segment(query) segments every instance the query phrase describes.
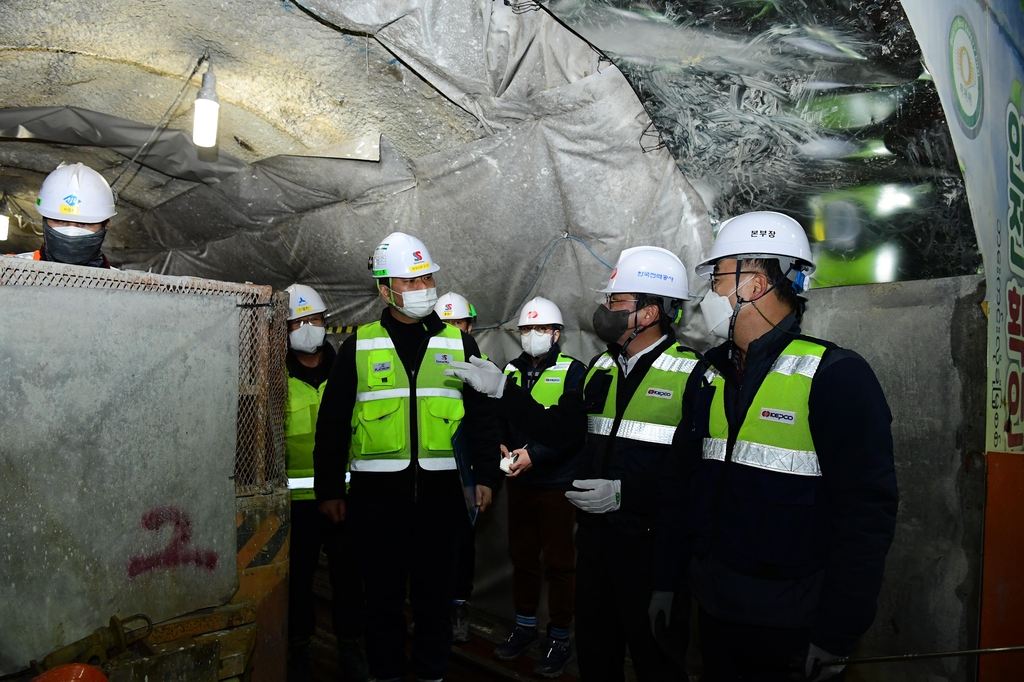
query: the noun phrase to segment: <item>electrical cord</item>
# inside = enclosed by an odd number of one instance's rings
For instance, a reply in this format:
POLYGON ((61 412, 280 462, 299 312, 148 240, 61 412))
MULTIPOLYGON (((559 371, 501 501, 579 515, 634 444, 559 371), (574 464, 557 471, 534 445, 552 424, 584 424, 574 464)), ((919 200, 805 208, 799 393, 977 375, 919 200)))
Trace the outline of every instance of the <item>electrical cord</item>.
MULTIPOLYGON (((170 119, 170 115, 180 101, 190 84, 192 79, 198 72, 203 63, 209 61, 209 52, 207 51, 199 58, 178 94, 170 106, 165 113, 154 127, 149 137, 143 145, 141 145, 135 154, 125 166, 110 185, 112 192, 115 185, 140 156, 146 148, 150 146, 160 132, 165 129, 170 119)), ((115 204, 117 199, 115 192, 115 204)))

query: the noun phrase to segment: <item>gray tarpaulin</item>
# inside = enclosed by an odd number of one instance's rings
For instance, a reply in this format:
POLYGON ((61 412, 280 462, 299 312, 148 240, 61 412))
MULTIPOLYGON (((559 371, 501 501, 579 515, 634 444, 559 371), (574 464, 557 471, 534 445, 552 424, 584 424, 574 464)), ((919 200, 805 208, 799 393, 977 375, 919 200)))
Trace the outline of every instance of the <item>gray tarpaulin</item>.
MULTIPOLYGON (((324 293, 333 324, 360 324, 376 318, 381 307, 365 262, 375 246, 390 231, 401 230, 422 237, 441 269, 437 276, 439 294, 452 289, 469 297, 480 313, 479 326, 492 326, 513 317, 526 296, 543 295, 556 301, 566 314, 568 350, 585 357, 597 347, 589 322, 597 298, 593 290, 603 285, 610 271, 586 247, 611 264, 623 248, 646 243, 670 248, 692 265, 711 242, 705 207, 664 149, 643 153, 639 141, 650 120, 621 73, 546 14, 517 15, 502 4, 483 0, 414 2, 339 2, 298 3, 343 30, 367 31, 453 101, 479 117, 488 134, 457 149, 421 158, 406 158, 383 138, 380 162, 280 156, 261 161, 215 185, 199 186, 144 214, 138 223, 147 243, 160 245, 149 253, 130 248, 114 256, 133 268, 284 286, 299 280, 324 293)), ((520 351, 508 334, 484 334, 483 348, 501 358, 520 351)))
MULTIPOLYGON (((19 108, 0 109, 0 138, 32 139, 50 142, 111 148, 131 159, 149 140, 153 133, 153 126, 77 107, 23 107, 19 108)), ((156 135, 136 161, 170 176, 196 182, 215 182, 245 167, 245 163, 226 154, 211 150, 212 159, 200 159, 200 153, 206 153, 193 145, 188 132, 180 130, 163 130, 156 135)))
POLYGON ((116 615, 123 618, 141 611, 156 621, 227 601, 237 587, 233 470, 238 386, 238 310, 233 300, 217 297, 76 288, 9 286, 0 298, 0 461, 6 479, 0 499, 0 525, 4 535, 0 565, 0 675, 21 669, 58 647, 87 635, 116 615))

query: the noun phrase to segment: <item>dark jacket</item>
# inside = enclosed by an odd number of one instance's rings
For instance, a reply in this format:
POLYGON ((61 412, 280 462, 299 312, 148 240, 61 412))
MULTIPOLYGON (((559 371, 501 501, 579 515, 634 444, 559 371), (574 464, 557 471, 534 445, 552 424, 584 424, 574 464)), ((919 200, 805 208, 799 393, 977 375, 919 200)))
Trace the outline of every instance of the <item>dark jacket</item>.
MULTIPOLYGON (((858 354, 818 340, 828 347, 812 382, 808 400, 808 421, 822 476, 800 476, 710 459, 694 463, 689 529, 693 557, 690 568, 692 591, 704 609, 724 621, 788 628, 811 628, 811 641, 831 654, 848 654, 873 621, 887 552, 894 534, 898 498, 890 426, 892 417, 882 390, 868 364, 858 354)), ((707 357, 725 378, 724 404, 729 427, 730 451, 754 397, 776 359, 800 330, 792 316, 750 345, 742 373, 729 360, 729 343, 707 352, 707 357)), ((714 387, 706 387, 700 398, 699 419, 706 425, 714 387)))
MULTIPOLYGON (((621 480, 621 507, 616 511, 601 515, 577 512, 578 523, 606 525, 617 532, 629 535, 648 534, 655 538, 656 556, 659 532, 655 532, 660 524, 663 495, 685 495, 686 489, 665 490, 665 473, 677 460, 693 460, 692 450, 699 449, 699 433, 694 430, 690 417, 693 413, 691 406, 699 393, 701 368, 692 373, 683 397, 683 417, 671 446, 658 446, 631 440, 587 434, 587 413, 601 413, 611 383, 592 379, 587 384, 582 395, 574 391, 566 391, 557 405, 545 410, 535 403, 527 392, 510 382, 501 401, 508 411, 515 416, 518 426, 530 437, 554 447, 562 446, 582 433, 587 436, 576 477, 621 480)), ((639 359, 628 375, 617 382, 616 415, 620 419, 634 393, 653 363, 662 351, 677 343, 673 332, 667 338, 639 359)), ((618 358, 619 347, 611 344, 608 352, 618 358)), ((658 579, 659 569, 654 566, 656 585, 666 581, 658 579)))
MULTIPOLYGON (((525 434, 516 424, 517 420, 510 410, 503 414, 503 442, 510 451, 526 445, 533 465, 531 469, 516 477, 516 481, 537 489, 554 490, 570 490, 579 465, 579 454, 585 438, 584 433, 577 433, 575 440, 562 447, 551 447, 543 444, 525 434)), ((524 389, 530 392, 543 372, 554 365, 561 351, 557 342, 535 368, 532 358, 524 353, 509 363, 520 371, 524 389)), ((587 366, 573 359, 566 374, 563 391, 581 391, 587 374, 587 366)))
MULTIPOLYGON (((345 480, 351 437, 351 420, 357 391, 356 352, 356 334, 343 341, 323 395, 318 418, 314 450, 315 490, 317 501, 346 498, 345 480)), ((413 461, 406 469, 396 472, 351 472, 351 493, 389 499, 405 494, 415 499, 442 495, 462 495, 457 471, 425 471, 416 462, 418 439, 414 433, 410 439, 413 461)), ((473 462, 475 483, 494 488, 500 481, 500 444, 495 401, 466 386, 462 389, 465 412, 464 422, 471 452, 477 453, 473 462)), ((396 351, 405 369, 419 367, 429 339, 446 327, 433 311, 417 324, 404 324, 397 321, 386 307, 381 316, 381 322, 395 345, 396 351)), ((463 332, 462 337, 466 357, 481 355, 478 346, 471 336, 463 332)))

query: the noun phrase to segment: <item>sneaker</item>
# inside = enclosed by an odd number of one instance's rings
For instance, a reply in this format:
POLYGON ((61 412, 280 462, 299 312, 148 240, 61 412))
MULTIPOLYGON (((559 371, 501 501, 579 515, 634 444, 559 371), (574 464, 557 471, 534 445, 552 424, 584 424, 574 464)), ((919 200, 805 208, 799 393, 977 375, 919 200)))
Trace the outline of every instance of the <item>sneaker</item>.
POLYGON ((543 677, 550 678, 555 678, 561 675, 572 656, 570 641, 557 639, 548 636, 545 643, 545 653, 535 666, 533 672, 543 677))
POLYGON ((313 664, 314 662, 311 648, 308 644, 304 646, 293 646, 289 647, 289 655, 287 671, 287 678, 288 682, 313 682, 313 664))
POLYGON ((511 633, 507 641, 497 647, 494 651, 495 658, 506 661, 515 659, 539 642, 539 637, 536 628, 525 628, 517 625, 511 633))
POLYGON ((373 682, 370 674, 361 649, 357 641, 338 641, 340 679, 346 682, 373 682))
POLYGON ((453 636, 453 641, 458 642, 470 642, 469 629, 469 620, 468 603, 463 602, 461 603, 455 603, 452 614, 453 636))

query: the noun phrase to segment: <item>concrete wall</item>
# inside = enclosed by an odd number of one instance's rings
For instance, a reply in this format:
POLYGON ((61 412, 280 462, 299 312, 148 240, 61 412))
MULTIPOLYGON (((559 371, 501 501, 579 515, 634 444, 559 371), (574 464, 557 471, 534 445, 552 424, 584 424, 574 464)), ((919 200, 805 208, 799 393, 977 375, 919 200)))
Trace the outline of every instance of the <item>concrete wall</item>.
MULTIPOLYGON (((872 365, 892 409, 896 467, 900 494, 896 536, 887 561, 885 578, 874 625, 862 641, 860 655, 899 654, 972 648, 977 644, 984 492, 985 380, 986 321, 981 308, 985 286, 982 276, 963 277, 811 291, 804 331, 857 351, 872 365)), ((950 658, 908 663, 878 664, 851 669, 850 680, 897 681, 974 680, 975 658, 950 658)))

